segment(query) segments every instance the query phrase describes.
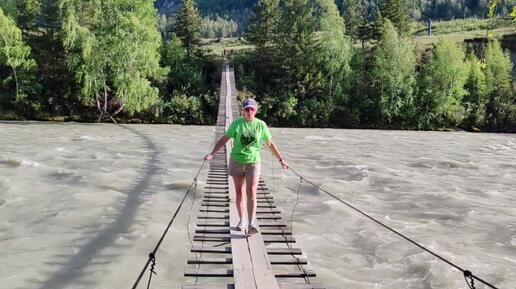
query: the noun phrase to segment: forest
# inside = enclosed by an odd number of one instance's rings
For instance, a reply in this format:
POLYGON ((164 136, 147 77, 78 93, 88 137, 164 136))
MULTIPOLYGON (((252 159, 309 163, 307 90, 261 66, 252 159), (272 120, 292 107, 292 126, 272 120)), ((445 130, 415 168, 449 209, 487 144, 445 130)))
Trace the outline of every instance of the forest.
POLYGON ((371 1, 347 0, 336 3, 332 0, 182 1, 169 18, 159 14, 159 4, 149 0, 115 0, 93 1, 69 0, 5 0, 0 6, 0 118, 64 121, 99 121, 190 124, 213 124, 216 115, 222 58, 203 49, 203 38, 238 36, 253 49, 238 50, 233 56, 240 98, 255 97, 260 103, 259 117, 276 126, 443 130, 458 130, 516 132, 516 100, 510 55, 503 49, 493 27, 513 27, 516 10, 512 1, 465 1, 429 1, 387 0, 371 1), (488 23, 483 40, 472 45, 439 37, 430 47, 421 48, 413 41, 419 27, 416 21, 427 17, 441 19, 476 17, 460 21, 488 23), (226 11, 249 10, 233 20, 226 11))

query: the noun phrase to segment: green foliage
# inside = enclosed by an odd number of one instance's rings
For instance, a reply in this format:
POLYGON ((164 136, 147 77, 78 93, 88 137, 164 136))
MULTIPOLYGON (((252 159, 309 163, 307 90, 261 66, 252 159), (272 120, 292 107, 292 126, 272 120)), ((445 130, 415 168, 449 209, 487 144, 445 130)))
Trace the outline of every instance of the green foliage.
POLYGON ((3 11, 0 7, 0 68, 3 67, 8 70, 3 73, 0 72, 0 86, 2 89, 0 103, 7 105, 12 102, 17 105, 22 105, 22 107, 29 107, 38 108, 39 104, 35 99, 29 99, 28 97, 34 85, 34 69, 37 65, 31 56, 31 48, 22 40, 22 32, 16 25, 13 19, 4 15, 3 11))
POLYGON ((482 68, 482 64, 474 53, 468 53, 467 60, 469 64, 469 72, 468 79, 465 86, 468 93, 464 99, 464 105, 466 109, 466 114, 465 125, 472 128, 481 128, 485 125, 486 117, 487 91, 486 79, 482 68))
POLYGON ((167 80, 168 84, 165 94, 180 94, 182 93, 195 95, 200 94, 203 90, 205 82, 202 67, 199 66, 195 59, 187 57, 187 53, 186 48, 182 46, 181 40, 177 37, 174 34, 171 39, 164 45, 162 53, 162 64, 170 69, 167 80))
POLYGON ((440 127, 455 127, 461 122, 464 116, 464 109, 461 102, 463 98, 467 93, 464 87, 467 80, 469 69, 467 63, 464 62, 465 55, 463 49, 455 44, 441 39, 437 44, 425 68, 421 82, 421 90, 418 102, 418 106, 419 126, 426 129, 440 127))
POLYGON ((502 129, 512 127, 514 128, 516 124, 516 98, 511 85, 512 75, 512 65, 509 54, 503 52, 499 42, 495 40, 491 40, 487 45, 485 49, 485 74, 488 98, 487 109, 488 121, 491 128, 496 129, 502 129))
POLYGON ((254 13, 250 21, 246 35, 247 40, 255 46, 258 53, 265 53, 269 46, 271 46, 278 31, 278 26, 280 19, 279 0, 259 0, 254 7, 254 13))
POLYGON ((411 28, 411 21, 409 15, 408 9, 407 0, 379 0, 379 7, 381 15, 385 19, 389 19, 400 35, 406 35, 410 32, 411 28))
POLYGON ((198 97, 189 97, 183 94, 172 96, 169 102, 165 103, 163 113, 166 117, 166 122, 177 124, 201 124, 204 113, 203 114, 201 103, 198 97))
POLYGON ((201 27, 202 20, 200 16, 194 0, 183 0, 181 9, 176 15, 174 19, 174 27, 173 29, 176 34, 182 41, 187 51, 187 56, 190 58, 195 47, 199 43, 201 27))
POLYGON ((302 98, 306 95, 311 77, 311 69, 316 46, 313 38, 315 30, 315 20, 312 16, 312 7, 310 1, 306 0, 287 0, 283 11, 279 32, 275 40, 277 42, 279 58, 282 62, 281 64, 285 70, 286 74, 286 82, 287 90, 292 92, 302 98))
POLYGON ((213 38, 217 37, 218 38, 233 37, 238 30, 238 25, 235 21, 222 18, 217 16, 215 19, 207 18, 203 18, 202 22, 201 33, 202 37, 207 38, 213 38))
MULTIPOLYGON (((461 32, 480 30, 494 29, 501 28, 507 28, 512 27, 516 29, 516 23, 511 19, 505 19, 497 18, 491 19, 469 18, 463 19, 457 19, 446 21, 432 21, 432 31, 434 35, 440 35, 461 32)), ((414 35, 417 36, 427 36, 427 22, 418 22, 415 28, 414 35)))
POLYGON ((0 8, 3 10, 4 14, 13 18, 16 19, 18 13, 17 6, 17 0, 2 0, 4 1, 0 1, 0 8))
POLYGON ((343 3, 344 5, 342 14, 345 21, 346 29, 349 36, 353 39, 357 39, 360 34, 360 26, 364 23, 364 19, 366 16, 366 8, 363 4, 361 0, 344 0, 343 3))
POLYGON ((85 2, 78 0, 60 0, 63 26, 62 30, 64 45, 69 54, 68 63, 71 69, 75 74, 81 88, 83 100, 87 105, 96 103, 101 117, 105 114, 109 115, 108 108, 116 108, 115 114, 124 109, 129 113, 139 112, 149 108, 158 101, 158 90, 152 86, 150 80, 164 75, 164 70, 159 67, 161 39, 156 27, 156 14, 151 0, 142 1, 134 0, 117 0, 85 2))
POLYGON ((37 24, 38 18, 41 14, 43 6, 42 0, 16 0, 17 8, 17 22, 21 29, 26 32, 34 29, 37 24))
POLYGON ((328 108, 324 108, 325 114, 321 113, 321 117, 320 122, 327 124, 332 116, 334 107, 336 103, 344 103, 346 97, 345 92, 349 84, 348 79, 351 72, 350 63, 352 55, 351 40, 345 33, 345 27, 344 22, 332 0, 321 0, 320 4, 322 11, 320 28, 321 33, 317 51, 319 69, 325 81, 320 82, 321 86, 319 95, 317 97, 318 101, 324 100, 325 104, 333 110, 328 111, 328 108))
POLYGON ((368 81, 370 77, 369 73, 370 69, 369 69, 366 57, 366 51, 362 49, 357 48, 352 51, 352 57, 350 63, 351 72, 350 73, 348 79, 349 84, 345 93, 346 97, 340 98, 336 103, 335 120, 336 126, 353 127, 357 127, 368 122, 371 123, 370 119, 376 117, 372 116, 373 112, 369 109, 373 106, 368 98, 371 94, 370 84, 368 81))
POLYGON ((372 73, 373 86, 379 97, 379 105, 383 120, 389 123, 401 123, 411 120, 414 116, 415 111, 414 100, 414 90, 416 82, 415 75, 416 60, 414 43, 410 39, 399 37, 393 24, 386 18, 383 30, 384 32, 380 41, 374 52, 374 61, 372 73))

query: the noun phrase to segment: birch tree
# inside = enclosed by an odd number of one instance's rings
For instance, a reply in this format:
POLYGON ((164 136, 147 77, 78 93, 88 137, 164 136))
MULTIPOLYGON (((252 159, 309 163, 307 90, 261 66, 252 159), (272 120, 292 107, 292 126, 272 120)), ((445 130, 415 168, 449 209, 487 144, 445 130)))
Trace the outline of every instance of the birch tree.
POLYGON ((96 105, 99 114, 98 121, 108 117, 115 122, 114 116, 123 110, 130 114, 147 110, 158 101, 158 89, 152 86, 151 80, 164 76, 166 72, 159 64, 160 58, 161 37, 157 29, 157 22, 156 11, 151 0, 94 0, 90 1, 74 0, 59 0, 62 22, 62 29, 64 46, 69 54, 68 65, 74 73, 81 90, 83 102, 88 105, 96 105))

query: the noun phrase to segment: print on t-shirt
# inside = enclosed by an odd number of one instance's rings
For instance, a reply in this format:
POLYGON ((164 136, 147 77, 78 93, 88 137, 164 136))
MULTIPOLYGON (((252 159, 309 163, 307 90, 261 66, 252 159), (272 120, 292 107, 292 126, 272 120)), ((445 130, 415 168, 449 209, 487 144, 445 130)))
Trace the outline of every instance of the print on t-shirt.
POLYGON ((250 129, 246 130, 247 129, 244 129, 240 140, 241 143, 244 148, 254 143, 255 142, 257 142, 256 132, 254 130, 250 129))

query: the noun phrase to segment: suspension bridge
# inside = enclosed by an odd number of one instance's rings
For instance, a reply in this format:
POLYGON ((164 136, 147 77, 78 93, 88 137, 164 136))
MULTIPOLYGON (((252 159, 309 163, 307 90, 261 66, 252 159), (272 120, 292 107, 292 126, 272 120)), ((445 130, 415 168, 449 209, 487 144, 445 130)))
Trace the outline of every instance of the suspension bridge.
MULTIPOLYGON (((193 256, 188 259, 184 276, 189 277, 182 289, 220 289, 224 288, 247 289, 273 289, 277 288, 292 289, 325 288, 318 284, 312 283, 315 273, 306 269, 307 261, 302 255, 301 249, 292 247, 295 240, 276 206, 272 195, 263 179, 259 181, 257 196, 257 218, 260 233, 248 235, 244 232, 237 230, 238 218, 235 189, 233 183, 229 179, 227 168, 232 145, 229 141, 225 147, 216 154, 210 163, 203 200, 197 219, 197 226, 193 239, 194 245, 191 249, 193 256), (230 282, 221 284, 223 277, 229 278, 230 282), (198 280, 203 277, 209 280, 198 280)), ((234 119, 241 114, 235 97, 236 91, 234 71, 230 63, 226 63, 222 73, 221 92, 215 139, 219 139, 224 133, 234 119)))
MULTIPOLYGON (((192 239, 189 233, 191 255, 186 262, 184 275, 186 279, 182 289, 320 289, 327 288, 317 281, 315 272, 307 268, 308 262, 300 248, 293 247, 296 241, 292 234, 291 226, 282 217, 282 213, 275 205, 273 195, 262 178, 259 180, 257 196, 257 217, 259 233, 249 235, 236 228, 239 220, 236 201, 236 193, 233 182, 229 180, 227 168, 232 145, 230 140, 214 157, 210 163, 200 210, 197 215, 196 228, 192 239)), ((218 117, 213 139, 220 139, 233 120, 240 115, 239 106, 236 99, 235 75, 231 61, 225 61, 222 73, 218 117)), ((469 289, 475 289, 475 280, 490 288, 499 289, 494 285, 436 253, 373 217, 305 178, 293 169, 289 168, 300 180, 298 195, 303 181, 312 186, 365 217, 409 242, 461 272, 469 289)), ((132 288, 136 289, 148 269, 149 273, 146 289, 150 288, 156 262, 156 253, 189 194, 194 193, 194 201, 198 183, 198 177, 205 164, 206 160, 201 166, 158 242, 145 264, 132 288)))

